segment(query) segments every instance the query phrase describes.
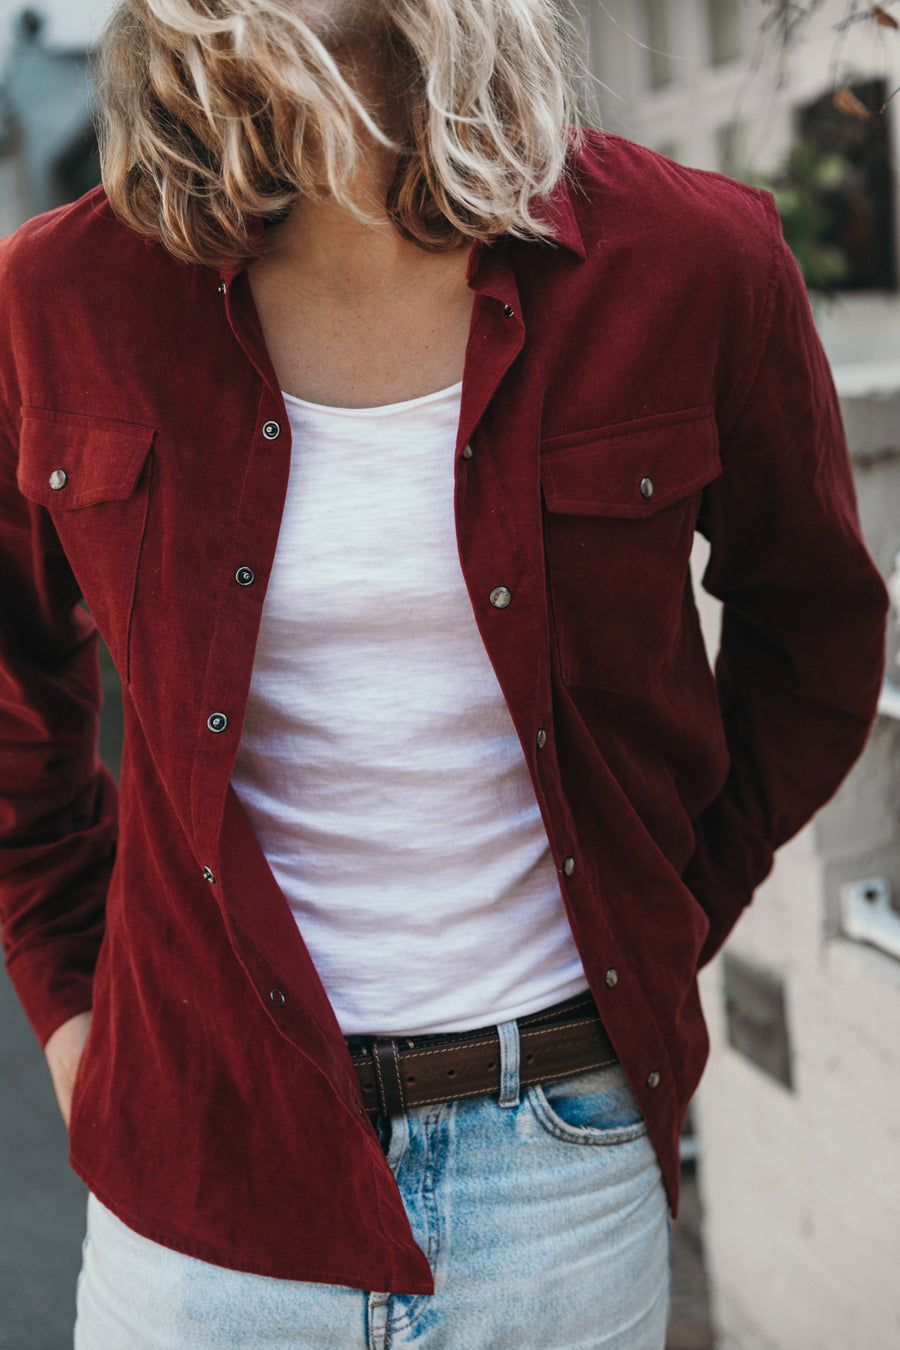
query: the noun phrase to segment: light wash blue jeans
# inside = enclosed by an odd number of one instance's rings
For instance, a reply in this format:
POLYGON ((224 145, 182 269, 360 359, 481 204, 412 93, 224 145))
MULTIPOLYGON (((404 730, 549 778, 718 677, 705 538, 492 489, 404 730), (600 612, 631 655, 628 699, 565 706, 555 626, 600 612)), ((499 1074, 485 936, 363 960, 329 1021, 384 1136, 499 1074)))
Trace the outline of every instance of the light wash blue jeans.
POLYGON ((78 1298, 75 1350, 401 1350, 595 1350, 663 1350, 668 1308, 668 1217, 658 1164, 625 1076, 617 1065, 519 1092, 517 1028, 511 1022, 501 1027, 503 1082, 500 1096, 419 1108, 393 1119, 388 1154, 417 1240, 431 1262, 437 1290, 433 1296, 404 1296, 310 1283, 298 1283, 228 1270, 166 1249, 132 1232, 91 1196, 78 1298))

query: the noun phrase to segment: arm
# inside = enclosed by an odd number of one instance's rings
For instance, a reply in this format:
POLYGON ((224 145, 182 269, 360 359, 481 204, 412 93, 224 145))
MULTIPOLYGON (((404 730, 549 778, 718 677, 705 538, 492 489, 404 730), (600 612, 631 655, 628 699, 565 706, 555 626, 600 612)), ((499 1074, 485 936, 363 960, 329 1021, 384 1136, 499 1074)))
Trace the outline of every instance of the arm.
POLYGON ((712 546, 703 586, 723 602, 723 629, 716 675, 731 764, 725 787, 695 823, 697 844, 684 878, 709 915, 711 927, 701 960, 711 959, 771 866, 775 849, 797 832, 834 792, 862 750, 876 707, 883 673, 886 602, 884 587, 861 541, 852 478, 837 401, 825 357, 815 333, 803 283, 787 248, 779 242, 767 338, 748 396, 722 436, 723 474, 706 491, 699 527, 712 546))
POLYGON ((101 698, 95 625, 79 604, 79 592, 46 512, 20 495, 16 483, 16 437, 13 419, 0 402, 0 691, 0 917, 7 968, 34 1029, 43 1044, 61 1024, 91 1008, 92 976, 102 938, 105 897, 114 856, 117 809, 115 785, 96 757, 96 720, 101 698))

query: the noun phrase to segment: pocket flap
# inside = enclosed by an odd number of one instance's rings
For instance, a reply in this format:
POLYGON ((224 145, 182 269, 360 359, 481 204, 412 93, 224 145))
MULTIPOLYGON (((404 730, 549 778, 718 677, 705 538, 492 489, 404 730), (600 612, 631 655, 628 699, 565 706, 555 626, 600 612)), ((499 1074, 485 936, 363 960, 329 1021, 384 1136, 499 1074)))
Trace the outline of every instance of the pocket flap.
POLYGON ((547 507, 552 513, 643 519, 698 490, 721 472, 716 425, 711 405, 564 435, 541 444, 541 481, 547 507))
POLYGON ((77 509, 102 502, 125 500, 134 492, 155 436, 155 429, 138 424, 40 409, 25 409, 23 418, 17 479, 20 490, 29 499, 47 507, 77 509))

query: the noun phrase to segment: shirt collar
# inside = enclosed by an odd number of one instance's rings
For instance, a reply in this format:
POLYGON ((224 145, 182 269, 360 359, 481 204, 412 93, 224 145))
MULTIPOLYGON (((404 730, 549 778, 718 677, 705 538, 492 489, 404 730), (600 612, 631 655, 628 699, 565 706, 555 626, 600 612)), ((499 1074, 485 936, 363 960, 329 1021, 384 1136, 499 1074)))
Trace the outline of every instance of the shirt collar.
POLYGON ((538 201, 535 206, 534 213, 539 219, 552 227, 552 241, 574 252, 582 262, 586 259, 587 253, 572 202, 572 186, 569 181, 568 174, 563 174, 549 198, 538 201))

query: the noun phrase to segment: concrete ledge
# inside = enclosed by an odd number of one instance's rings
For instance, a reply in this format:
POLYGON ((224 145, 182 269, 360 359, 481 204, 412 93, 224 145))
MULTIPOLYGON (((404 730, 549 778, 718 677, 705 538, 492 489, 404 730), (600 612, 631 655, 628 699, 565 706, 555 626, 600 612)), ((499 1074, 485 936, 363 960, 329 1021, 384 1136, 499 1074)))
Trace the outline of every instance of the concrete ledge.
POLYGON ((851 455, 856 462, 900 457, 900 358, 878 361, 839 365, 832 369, 842 409, 851 455))

